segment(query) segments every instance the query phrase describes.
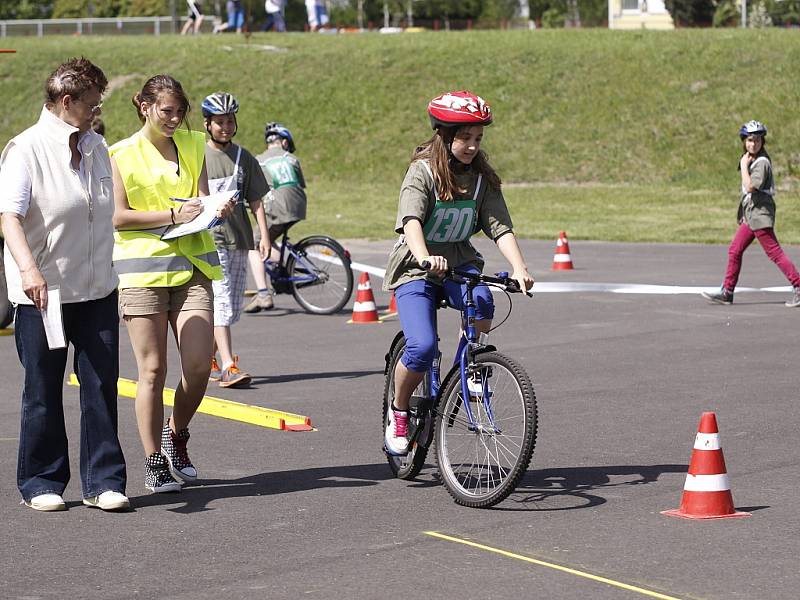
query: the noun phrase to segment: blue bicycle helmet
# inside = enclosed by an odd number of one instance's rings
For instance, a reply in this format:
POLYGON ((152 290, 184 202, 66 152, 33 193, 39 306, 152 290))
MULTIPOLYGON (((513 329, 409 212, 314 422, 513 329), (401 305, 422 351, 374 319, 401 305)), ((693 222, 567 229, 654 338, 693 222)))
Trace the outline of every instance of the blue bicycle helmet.
POLYGON ((234 114, 238 112, 239 106, 238 101, 230 94, 223 92, 217 92, 208 96, 203 100, 201 108, 202 113, 205 118, 216 115, 234 114))
POLYGON ((288 152, 295 153, 295 146, 291 132, 283 125, 277 122, 269 122, 265 128, 265 142, 268 144, 278 138, 285 139, 288 143, 288 152))
POLYGON ((750 135, 757 135, 763 137, 765 137, 767 133, 767 129, 764 124, 756 120, 751 120, 746 123, 740 128, 739 133, 741 139, 744 139, 750 135))

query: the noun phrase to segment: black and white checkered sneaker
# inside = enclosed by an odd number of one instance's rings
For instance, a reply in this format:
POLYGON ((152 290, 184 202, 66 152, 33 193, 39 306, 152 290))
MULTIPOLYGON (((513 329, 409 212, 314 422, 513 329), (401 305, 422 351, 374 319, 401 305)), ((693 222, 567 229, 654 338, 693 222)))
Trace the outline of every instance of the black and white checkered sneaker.
POLYGON ((189 458, 187 450, 187 445, 190 435, 187 428, 182 429, 176 434, 172 431, 168 421, 162 430, 161 451, 169 464, 169 468, 172 474, 175 478, 184 482, 197 480, 197 471, 189 458))
POLYGON ((145 459, 145 487, 155 493, 176 492, 181 491, 181 484, 171 475, 166 457, 159 453, 153 453, 145 459))

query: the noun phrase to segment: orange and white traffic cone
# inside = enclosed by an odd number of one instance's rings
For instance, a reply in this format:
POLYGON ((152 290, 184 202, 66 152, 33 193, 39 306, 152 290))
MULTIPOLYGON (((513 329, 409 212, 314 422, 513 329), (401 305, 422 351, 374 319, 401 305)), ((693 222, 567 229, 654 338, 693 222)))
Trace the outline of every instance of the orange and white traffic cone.
POLYGON ((384 313, 384 316, 388 317, 389 316, 398 314, 398 312, 395 295, 394 291, 392 291, 390 303, 388 307, 384 313))
POLYGON ((566 233, 561 231, 558 238, 552 266, 552 270, 570 270, 574 269, 571 257, 566 233))
POLYGON ((363 271, 358 283, 356 298, 353 308, 352 318, 347 323, 380 323, 376 307, 375 299, 372 291, 368 273, 363 271))
POLYGON ((686 479, 680 508, 661 512, 661 514, 691 519, 711 519, 745 517, 751 516, 751 513, 735 511, 724 459, 719 440, 719 435, 715 412, 706 412, 702 414, 686 479))

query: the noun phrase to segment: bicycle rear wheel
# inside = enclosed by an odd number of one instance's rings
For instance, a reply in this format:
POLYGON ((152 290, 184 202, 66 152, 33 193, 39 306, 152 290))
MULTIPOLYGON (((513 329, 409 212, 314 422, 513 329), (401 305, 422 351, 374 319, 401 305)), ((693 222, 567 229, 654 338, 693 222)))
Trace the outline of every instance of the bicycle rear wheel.
POLYGON ((293 247, 298 256, 290 254, 286 266, 289 276, 292 280, 292 293, 297 302, 308 312, 315 314, 332 314, 342 309, 350 298, 353 288, 353 274, 349 258, 339 243, 325 236, 312 236, 301 240, 293 247))
POLYGON ((504 500, 516 487, 529 465, 534 449, 537 431, 537 411, 535 394, 531 380, 521 366, 513 360, 497 352, 487 352, 475 356, 474 364, 478 377, 475 389, 484 395, 486 401, 470 393, 470 407, 475 425, 470 425, 464 408, 459 369, 453 370, 445 383, 438 405, 435 428, 436 454, 440 475, 447 490, 458 504, 478 508, 490 507, 504 500))
MULTIPOLYGON (((424 466, 428 450, 427 446, 417 443, 413 443, 406 456, 395 456, 386 454, 390 469, 398 478, 406 480, 415 478, 424 466)), ((394 377, 395 369, 405 349, 405 339, 401 339, 395 346, 388 362, 385 377, 381 437, 382 441, 388 422, 388 412, 394 399, 394 377)), ((414 392, 412 399, 412 407, 420 397, 424 396, 425 383, 423 382, 414 392)), ((419 435, 424 435, 428 432, 424 431, 419 435)))

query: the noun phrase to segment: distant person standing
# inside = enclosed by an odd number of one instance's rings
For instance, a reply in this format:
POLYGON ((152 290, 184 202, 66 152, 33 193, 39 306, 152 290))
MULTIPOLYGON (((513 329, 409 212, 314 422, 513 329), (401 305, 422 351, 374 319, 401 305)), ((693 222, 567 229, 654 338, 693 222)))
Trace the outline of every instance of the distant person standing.
POLYGON ((92 130, 93 120, 100 112, 107 80, 101 69, 82 57, 64 62, 47 78, 46 101, 37 123, 11 140, 0 157, 0 209, 6 246, 5 265, 10 300, 17 305, 15 328, 16 347, 24 372, 17 472, 17 484, 25 505, 39 511, 67 510, 62 495, 70 479, 67 434, 64 421, 63 386, 69 348, 50 348, 42 316, 57 289, 60 299, 64 340, 73 346, 75 371, 80 384, 80 469, 83 504, 106 510, 127 509, 125 459, 119 442, 117 396, 119 323, 117 308, 117 276, 112 266, 114 200, 110 156, 102 137, 92 130))
POLYGON ((793 297, 784 304, 788 307, 800 307, 800 276, 795 266, 782 249, 774 232, 776 210, 775 199, 775 187, 771 160, 765 148, 766 126, 759 121, 751 120, 741 127, 739 132, 743 145, 743 154, 740 160, 739 167, 741 178, 741 196, 737 218, 739 226, 730 245, 727 270, 721 289, 715 293, 702 292, 702 296, 716 304, 732 304, 735 287, 738 281, 743 255, 754 239, 758 239, 760 245, 767 255, 778 267, 793 286, 793 297))
POLYGON ((284 14, 285 4, 285 0, 266 0, 265 2, 266 20, 262 31, 286 32, 286 27, 284 14))
POLYGON ((202 0, 186 0, 189 9, 187 21, 185 22, 180 35, 186 35, 191 28, 193 34, 198 34, 204 17, 202 10, 202 0))
POLYGON ((306 6, 309 29, 314 32, 318 31, 322 28, 328 25, 329 21, 328 15, 323 0, 306 0, 306 6))
POLYGON ((228 0, 226 3, 226 10, 228 18, 227 23, 222 23, 214 28, 214 33, 219 33, 230 30, 234 30, 238 33, 241 33, 244 26, 245 19, 245 15, 241 0, 228 0))

